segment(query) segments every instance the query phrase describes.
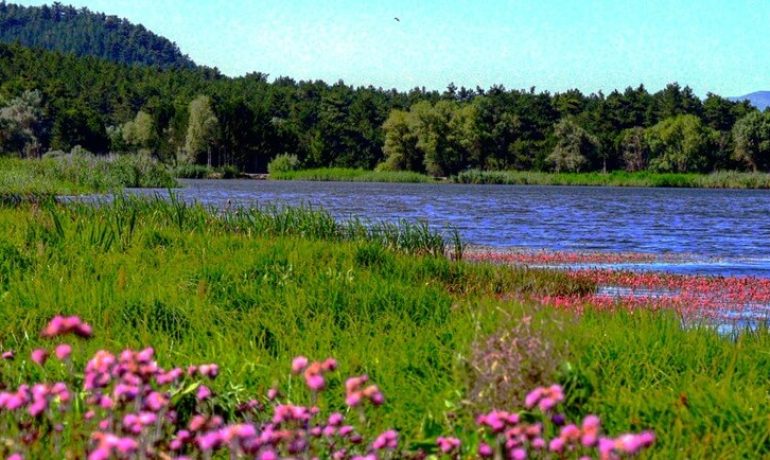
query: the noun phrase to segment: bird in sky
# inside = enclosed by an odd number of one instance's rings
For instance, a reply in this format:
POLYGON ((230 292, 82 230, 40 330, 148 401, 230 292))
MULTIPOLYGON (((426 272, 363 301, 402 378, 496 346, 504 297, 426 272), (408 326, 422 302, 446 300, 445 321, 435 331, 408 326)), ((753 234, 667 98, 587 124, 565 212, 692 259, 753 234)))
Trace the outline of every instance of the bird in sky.
POLYGON ((400 22, 400 19, 398 17, 394 17, 394 20, 398 22, 400 22))

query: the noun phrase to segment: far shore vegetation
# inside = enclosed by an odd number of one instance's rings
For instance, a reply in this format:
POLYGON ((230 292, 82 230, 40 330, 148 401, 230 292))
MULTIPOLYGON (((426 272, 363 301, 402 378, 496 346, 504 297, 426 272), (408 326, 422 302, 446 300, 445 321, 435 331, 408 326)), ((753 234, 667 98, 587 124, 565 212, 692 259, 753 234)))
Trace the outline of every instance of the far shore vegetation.
POLYGON ((630 172, 622 171, 571 173, 563 172, 559 173, 534 171, 494 171, 468 170, 451 177, 438 178, 423 174, 407 171, 388 171, 345 168, 319 168, 304 170, 293 169, 292 164, 297 164, 284 156, 279 156, 269 165, 270 169, 269 179, 276 180, 375 182, 447 183, 472 184, 539 185, 582 186, 656 187, 697 188, 764 189, 770 189, 770 174, 757 172, 719 171, 707 174, 693 173, 659 173, 646 171, 630 172))
MULTIPOLYGON (((576 90, 554 93, 493 87, 468 89, 449 85, 445 91, 412 90, 407 92, 318 81, 296 81, 287 77, 268 82, 268 75, 257 73, 231 79, 208 67, 144 67, 23 47, 17 44, 0 44, 0 155, 40 159, 49 152, 71 152, 74 148, 93 153, 95 158, 134 156, 151 159, 181 177, 233 177, 271 173, 272 178, 289 179, 425 182, 444 177, 463 183, 535 183, 556 184, 764 188, 768 182, 764 174, 770 171, 770 112, 761 112, 746 102, 736 102, 712 93, 701 99, 688 87, 673 83, 653 93, 643 86, 589 95, 576 90), (269 172, 271 162, 292 158, 290 168, 269 172)), ((144 186, 153 182, 138 180, 127 186, 144 186)), ((33 14, 22 9, 13 14, 33 14)))

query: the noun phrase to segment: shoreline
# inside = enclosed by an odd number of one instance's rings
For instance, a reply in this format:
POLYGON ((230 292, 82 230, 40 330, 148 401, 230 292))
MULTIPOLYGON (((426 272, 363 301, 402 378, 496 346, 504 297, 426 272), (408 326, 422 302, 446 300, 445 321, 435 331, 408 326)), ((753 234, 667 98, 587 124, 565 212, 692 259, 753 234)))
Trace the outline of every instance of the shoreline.
POLYGON ((270 174, 240 173, 237 178, 257 180, 286 181, 353 182, 408 183, 487 185, 579 186, 584 187, 671 188, 724 189, 770 190, 770 174, 762 173, 727 171, 719 171, 706 174, 696 173, 651 173, 647 172, 629 173, 623 171, 579 173, 548 173, 532 171, 468 171, 452 177, 433 177, 418 173, 404 171, 392 172, 383 172, 359 169, 337 168, 318 168, 270 174))

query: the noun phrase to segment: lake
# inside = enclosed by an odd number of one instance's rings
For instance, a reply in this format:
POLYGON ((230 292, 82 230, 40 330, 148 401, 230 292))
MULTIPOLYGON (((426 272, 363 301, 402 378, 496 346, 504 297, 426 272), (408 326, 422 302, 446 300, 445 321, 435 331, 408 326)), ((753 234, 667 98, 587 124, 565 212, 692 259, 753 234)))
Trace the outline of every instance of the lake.
MULTIPOLYGON (((231 206, 306 205, 325 208, 339 219, 355 216, 370 220, 426 220, 436 229, 457 228, 469 244, 498 248, 520 248, 568 251, 632 252, 681 256, 677 262, 643 262, 625 267, 633 269, 651 269, 697 274, 770 276, 770 191, 642 188, 423 184, 227 180, 184 180, 185 187, 176 191, 182 199, 217 207, 231 206)), ((139 194, 168 193, 163 190, 133 190, 139 194)))

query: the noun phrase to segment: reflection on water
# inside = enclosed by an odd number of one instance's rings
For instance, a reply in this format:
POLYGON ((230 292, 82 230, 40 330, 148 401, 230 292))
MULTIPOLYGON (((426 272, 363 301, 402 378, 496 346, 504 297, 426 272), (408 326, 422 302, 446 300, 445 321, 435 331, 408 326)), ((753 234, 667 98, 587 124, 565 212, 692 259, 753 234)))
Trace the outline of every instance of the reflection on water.
MULTIPOLYGON (((563 251, 597 251, 695 255, 694 259, 683 263, 630 267, 638 269, 662 269, 679 273, 694 274, 770 276, 770 254, 767 244, 770 239, 770 192, 745 190, 659 189, 596 187, 557 187, 437 184, 407 184, 229 180, 188 180, 178 192, 183 199, 217 207, 267 205, 309 205, 325 208, 338 218, 360 217, 372 220, 425 219, 437 228, 456 227, 468 243, 493 247, 514 247, 563 251)), ((168 193, 163 190, 140 190, 132 193, 168 193)))

